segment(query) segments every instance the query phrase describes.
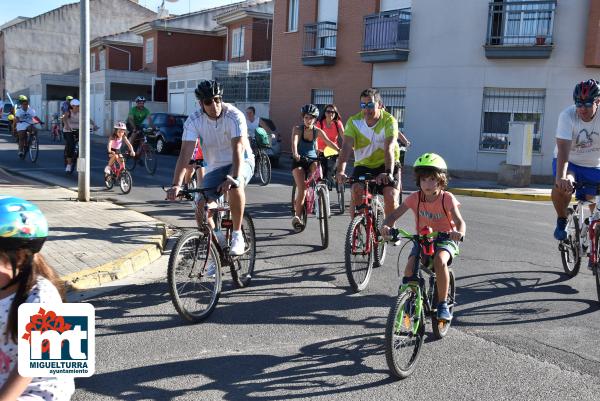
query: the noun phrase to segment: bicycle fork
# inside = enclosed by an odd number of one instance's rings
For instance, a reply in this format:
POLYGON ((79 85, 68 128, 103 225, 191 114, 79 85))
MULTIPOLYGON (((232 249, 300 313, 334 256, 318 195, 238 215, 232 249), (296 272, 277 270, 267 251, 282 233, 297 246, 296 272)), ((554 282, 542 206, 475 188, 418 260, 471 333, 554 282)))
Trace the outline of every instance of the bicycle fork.
POLYGON ((410 283, 411 282, 402 285, 399 290, 399 294, 410 290, 414 295, 415 300, 409 304, 405 303, 404 308, 396 314, 395 328, 395 332, 400 332, 399 328, 401 327, 410 325, 412 334, 416 335, 422 322, 420 318, 421 316, 423 305, 423 299, 420 286, 416 282, 410 283), (414 312, 412 322, 409 312, 414 307, 414 312), (409 309, 407 311, 407 305, 409 309))

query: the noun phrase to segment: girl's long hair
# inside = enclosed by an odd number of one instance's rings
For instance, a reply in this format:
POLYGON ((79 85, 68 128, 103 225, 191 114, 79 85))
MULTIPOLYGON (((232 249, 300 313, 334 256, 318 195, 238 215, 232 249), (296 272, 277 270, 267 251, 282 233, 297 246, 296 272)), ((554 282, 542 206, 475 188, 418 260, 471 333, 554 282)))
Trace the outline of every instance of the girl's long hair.
POLYGON ((28 249, 21 249, 14 251, 0 251, 0 257, 7 257, 12 266, 16 267, 18 276, 16 293, 9 310, 7 325, 7 329, 5 333, 6 339, 10 335, 14 343, 17 343, 18 323, 18 309, 20 305, 26 301, 32 288, 36 283, 38 277, 41 276, 50 281, 58 290, 62 300, 65 301, 65 288, 64 283, 59 278, 56 272, 48 264, 40 253, 34 253, 28 249))
POLYGON ((118 129, 117 128, 113 128, 113 131, 110 137, 111 140, 116 140, 117 138, 117 133, 118 129))
POLYGON ((334 122, 341 121, 342 119, 337 107, 333 104, 327 104, 324 108, 322 113, 318 120, 322 125, 324 123, 322 122, 326 119, 326 115, 325 111, 329 108, 333 108, 331 109, 335 110, 335 115, 333 119, 334 122))

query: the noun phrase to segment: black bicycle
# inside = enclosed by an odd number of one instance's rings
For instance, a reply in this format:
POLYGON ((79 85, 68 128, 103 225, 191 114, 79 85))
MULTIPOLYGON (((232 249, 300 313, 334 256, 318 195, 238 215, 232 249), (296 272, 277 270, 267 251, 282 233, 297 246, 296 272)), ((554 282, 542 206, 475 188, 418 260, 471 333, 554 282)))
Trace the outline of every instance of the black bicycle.
POLYGON ((270 146, 261 145, 253 138, 250 139, 252 149, 255 156, 255 166, 254 177, 258 178, 259 181, 262 186, 268 185, 271 181, 272 175, 272 169, 270 161, 266 151, 270 146))
POLYGON ((20 159, 24 159, 26 154, 28 155, 32 163, 34 163, 37 161, 39 154, 39 142, 38 133, 35 124, 43 125, 44 124, 40 119, 34 118, 33 122, 24 122, 28 124, 25 130, 27 136, 26 141, 25 148, 23 149, 24 153, 20 155, 20 159))
MULTIPOLYGON (((402 252, 406 247, 414 244, 420 248, 415 259, 412 276, 400 286, 396 300, 389 313, 385 331, 385 351, 387 364, 393 376, 403 379, 409 376, 414 370, 424 341, 426 318, 430 316, 434 338, 440 339, 447 335, 451 322, 437 319, 438 292, 435 273, 433 269, 434 240, 448 240, 450 236, 446 233, 432 232, 431 228, 426 227, 418 234, 412 234, 406 231, 395 229, 391 230, 391 241, 397 242, 400 238, 409 239, 400 250, 398 258, 398 269, 405 267, 403 255, 407 256, 409 252, 402 252), (425 280, 423 273, 429 275, 429 280, 425 280)), ((449 278, 449 285, 447 302, 451 314, 456 304, 456 293, 455 278, 452 269, 448 266, 449 278)))
POLYGON ((157 132, 159 128, 147 128, 142 131, 138 131, 138 135, 142 135, 142 138, 136 138, 137 145, 135 152, 135 156, 130 156, 127 152, 126 161, 126 166, 129 171, 133 171, 137 164, 138 160, 143 160, 144 166, 148 174, 153 175, 155 174, 157 167, 157 154, 155 149, 150 140, 150 136, 156 137, 155 132, 157 132))
POLYGON ((184 230, 172 249, 168 264, 168 282, 172 301, 179 315, 188 322, 197 323, 208 317, 217 305, 220 295, 222 283, 222 267, 229 266, 234 285, 239 288, 249 286, 254 273, 256 253, 255 231, 253 221, 249 214, 244 213, 242 223, 242 231, 245 244, 244 253, 240 256, 229 256, 233 226, 229 205, 221 197, 215 204, 209 201, 207 195, 208 189, 181 190, 179 196, 183 198, 189 198, 197 193, 204 198, 203 222, 195 229, 184 230), (208 222, 209 218, 209 211, 212 211, 216 227, 220 227, 225 237, 225 244, 221 245, 208 222))

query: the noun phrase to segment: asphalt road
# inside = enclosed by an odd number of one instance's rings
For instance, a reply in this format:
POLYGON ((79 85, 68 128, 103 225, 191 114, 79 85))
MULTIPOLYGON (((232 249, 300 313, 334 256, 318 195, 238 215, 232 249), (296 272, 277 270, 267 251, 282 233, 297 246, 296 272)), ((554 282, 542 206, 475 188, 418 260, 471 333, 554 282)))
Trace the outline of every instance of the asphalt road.
MULTIPOLYGON (((226 281, 218 307, 206 322, 188 326, 178 317, 170 301, 165 278, 166 256, 110 293, 90 295, 97 312, 97 373, 90 378, 77 380, 76 400, 124 399, 129 400, 236 400, 246 399, 269 400, 297 399, 328 400, 416 399, 531 400, 564 399, 599 400, 600 387, 600 316, 593 277, 584 267, 578 276, 568 281, 563 274, 555 241, 551 238, 554 218, 550 203, 458 197, 467 226, 467 236, 454 267, 457 278, 458 304, 450 334, 440 342, 432 340, 430 327, 417 369, 409 379, 399 382, 389 379, 382 342, 386 318, 398 286, 396 262, 399 247, 391 248, 384 267, 375 270, 368 289, 359 294, 350 293, 343 265, 343 243, 349 217, 334 215, 330 221, 332 240, 328 249, 320 250, 318 230, 313 217, 304 233, 294 234, 290 226, 288 171, 276 172, 274 183, 263 188, 252 184, 248 188, 248 208, 255 221, 258 242, 256 276, 248 289, 235 289, 226 281)), ((115 191, 93 191, 96 198, 110 198, 176 226, 191 224, 189 204, 166 203, 160 185, 170 183, 175 156, 161 157, 157 176, 151 177, 141 170, 134 171, 134 189, 126 197, 115 191)), ((38 167, 16 159, 15 148, 0 135, 0 166, 63 183, 61 149, 43 146, 38 167)), ((92 184, 100 187, 104 162, 103 146, 97 145, 92 156, 92 184)), ((402 217, 400 225, 412 230, 412 218, 402 217)))

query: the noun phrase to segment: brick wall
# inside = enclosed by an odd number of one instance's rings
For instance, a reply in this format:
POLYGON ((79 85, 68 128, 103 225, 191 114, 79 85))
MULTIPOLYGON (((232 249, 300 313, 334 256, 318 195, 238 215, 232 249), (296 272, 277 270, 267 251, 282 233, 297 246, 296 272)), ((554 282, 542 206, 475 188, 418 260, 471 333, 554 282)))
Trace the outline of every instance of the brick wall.
POLYGON ((584 65, 587 67, 600 67, 600 0, 591 0, 590 2, 588 20, 584 61, 584 65))
MULTIPOLYGON (((129 66, 129 55, 116 49, 107 47, 107 69, 128 70, 129 66)), ((114 45, 118 48, 131 53, 131 71, 139 71, 142 67, 143 48, 138 46, 134 46, 114 45)))
POLYGON ((359 52, 362 46, 363 16, 376 12, 378 0, 345 0, 338 2, 344 6, 339 8, 338 15, 337 50, 335 66, 304 67, 301 60, 303 39, 304 24, 317 22, 317 0, 309 0, 303 1, 299 10, 298 32, 287 32, 288 0, 275 0, 273 31, 272 67, 270 107, 270 115, 282 136, 283 151, 289 152, 291 144, 291 131, 293 126, 302 122, 299 112, 302 105, 311 101, 311 89, 334 89, 334 100, 346 122, 347 117, 360 111, 358 106, 360 92, 372 84, 372 64, 360 62, 359 52))
POLYGON ((256 61, 271 60, 272 38, 272 21, 263 19, 254 19, 253 24, 252 36, 251 40, 252 46, 252 61, 256 61))

